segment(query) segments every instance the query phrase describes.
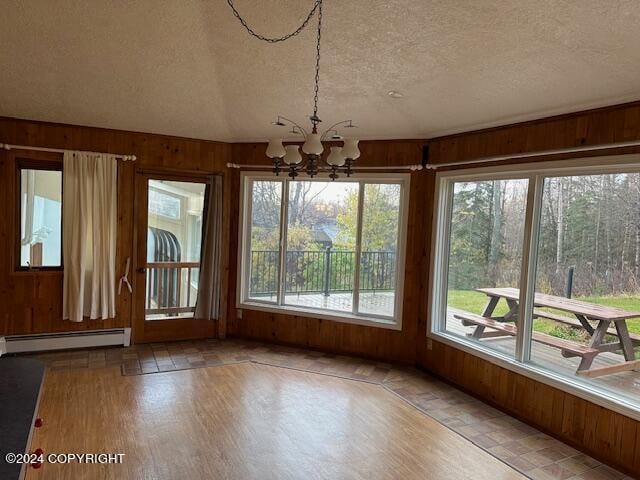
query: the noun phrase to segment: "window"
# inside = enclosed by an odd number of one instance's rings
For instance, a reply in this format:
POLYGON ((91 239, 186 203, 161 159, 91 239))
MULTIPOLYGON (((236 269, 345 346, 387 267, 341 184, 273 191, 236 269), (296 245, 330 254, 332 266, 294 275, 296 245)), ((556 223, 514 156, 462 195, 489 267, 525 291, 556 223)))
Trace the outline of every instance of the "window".
POLYGON ((433 256, 431 319, 431 333, 518 371, 566 389, 607 406, 637 413, 640 409, 640 241, 640 170, 637 155, 606 160, 582 160, 579 167, 571 161, 560 167, 547 163, 533 169, 518 167, 500 171, 494 168, 438 173, 436 239, 433 256))
MULTIPOLYGON (((519 287, 522 257, 523 229, 528 182, 525 178, 500 180, 464 181, 453 183, 449 249, 449 267, 447 283, 447 314, 445 321, 447 330, 462 335, 468 334, 470 321, 466 315, 501 316, 517 314, 517 303, 511 300, 496 302, 486 295, 482 289, 501 287, 519 287)), ((510 337, 499 337, 486 345, 514 357, 516 345, 510 337)))
POLYGON ((19 268, 60 268, 62 264, 62 174, 60 170, 33 168, 19 168, 19 203, 20 207, 19 228, 19 268))
POLYGON ((294 180, 245 174, 243 178, 243 218, 239 306, 254 308, 303 311, 307 315, 344 321, 384 324, 397 328, 401 312, 402 281, 408 176, 352 178, 330 181, 300 177, 294 180))
POLYGON ((175 220, 180 220, 182 211, 182 207, 181 198, 174 193, 164 192, 157 187, 152 187, 150 184, 148 199, 149 208, 149 213, 158 216, 169 218, 175 220))

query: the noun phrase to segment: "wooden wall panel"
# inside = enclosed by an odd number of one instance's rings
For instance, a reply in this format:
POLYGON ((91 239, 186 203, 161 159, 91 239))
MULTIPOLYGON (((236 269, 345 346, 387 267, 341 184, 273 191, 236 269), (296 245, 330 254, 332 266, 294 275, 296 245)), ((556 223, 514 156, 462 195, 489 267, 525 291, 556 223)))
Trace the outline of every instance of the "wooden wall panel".
POLYGON ((640 466, 638 462, 640 447, 640 422, 544 384, 515 373, 445 344, 433 340, 433 349, 421 353, 420 364, 436 375, 456 384, 464 390, 486 401, 490 404, 554 436, 602 461, 636 476, 640 476, 640 466))
MULTIPOLYGON (((503 368, 433 339, 431 350, 427 349, 427 342, 419 338, 416 345, 418 365, 455 384, 474 395, 562 440, 602 461, 640 477, 640 422, 503 368)), ((430 163, 434 164, 475 159, 488 156, 540 151, 584 145, 595 145, 640 139, 640 101, 628 104, 566 115, 508 126, 438 138, 429 141, 430 163)), ((425 192, 425 221, 429 223, 426 245, 427 252, 431 241, 430 229, 433 214, 432 187, 425 192)), ((428 314, 426 308, 421 311, 419 335, 425 335, 428 314)), ((597 155, 639 152, 639 148, 627 148, 599 152, 597 155)), ((427 284, 422 297, 426 299, 429 287, 427 284)), ((568 154, 554 158, 568 158, 568 154)))
MULTIPOLYGON (((136 170, 140 168, 222 174, 227 185, 230 171, 226 168, 231 148, 228 144, 159 135, 29 121, 0 117, 0 143, 137 155, 137 162, 120 162, 118 176, 118 227, 116 275, 122 275, 128 257, 134 258, 133 247, 134 223, 134 179, 136 170)), ((62 272, 14 272, 9 253, 13 247, 13 224, 6 212, 0 225, 0 284, 0 335, 21 334, 132 326, 132 298, 126 290, 117 298, 116 318, 103 321, 89 320, 79 323, 62 321, 62 272)), ((0 200, 8 213, 14 210, 15 200, 13 189, 15 150, 7 151, 1 150, 0 155, 0 200)), ((228 275, 229 267, 227 259, 230 197, 224 196, 223 207, 225 213, 223 223, 224 249, 223 275, 228 275)), ((223 302, 223 318, 226 318, 226 302, 223 302)), ((129 279, 134 279, 133 264, 129 279)))
MULTIPOLYGON (((411 180, 403 327, 402 332, 294 316, 245 310, 241 319, 237 318, 236 302, 239 171, 224 168, 227 161, 242 164, 268 164, 262 144, 225 144, 147 134, 24 121, 0 118, 0 142, 132 154, 139 158, 135 165, 128 164, 121 169, 119 192, 122 203, 118 218, 120 229, 126 232, 118 241, 118 266, 133 252, 133 181, 136 168, 184 170, 224 174, 225 250, 223 308, 229 334, 370 357, 418 364, 496 406, 606 462, 640 476, 640 426, 638 422, 517 374, 455 348, 433 340, 431 351, 426 348, 428 256, 431 242, 432 198, 435 176, 433 172, 415 172, 411 180)), ((439 163, 498 155, 640 139, 640 106, 640 102, 430 140, 430 162, 439 163)), ((71 326, 60 320, 60 304, 56 290, 59 280, 41 275, 19 277, 12 274, 4 254, 0 259, 0 334, 131 325, 129 300, 119 299, 117 319, 71 326)), ((360 166, 406 165, 420 163, 422 140, 361 142, 360 166)), ((8 152, 0 152, 0 199, 5 205, 12 201, 5 188, 8 152)), ((8 222, 3 221, 0 227, 0 251, 6 251, 9 240, 8 222)), ((636 148, 610 151, 605 153, 623 153, 640 151, 636 148)))
MULTIPOLYGON (((640 101, 628 104, 553 117, 507 126, 448 136, 429 140, 430 162, 434 164, 469 160, 491 156, 540 151, 581 146, 589 146, 636 140, 640 139, 640 101)), ((622 150, 621 153, 639 150, 635 149, 622 150)))
MULTIPOLYGON (((423 171, 411 174, 407 247, 407 261, 405 271, 403 323, 402 331, 350 324, 295 315, 268 313, 247 309, 243 310, 241 319, 236 318, 236 293, 237 277, 234 271, 229 278, 229 302, 230 306, 229 333, 234 335, 337 352, 356 354, 373 358, 411 363, 415 361, 415 340, 422 337, 418 332, 419 311, 422 307, 423 260, 426 254, 424 240, 426 233, 423 212, 427 173, 423 171)), ((409 140, 405 141, 372 141, 360 143, 361 156, 357 163, 359 167, 421 164, 423 141, 409 140)), ((265 144, 235 144, 232 151, 233 162, 240 164, 269 164, 264 153, 265 144)), ((237 247, 239 210, 236 203, 233 215, 230 251, 234 262, 238 259, 237 247)), ((234 181, 234 188, 239 189, 239 173, 234 181)), ((238 197, 238 189, 233 196, 238 197)))

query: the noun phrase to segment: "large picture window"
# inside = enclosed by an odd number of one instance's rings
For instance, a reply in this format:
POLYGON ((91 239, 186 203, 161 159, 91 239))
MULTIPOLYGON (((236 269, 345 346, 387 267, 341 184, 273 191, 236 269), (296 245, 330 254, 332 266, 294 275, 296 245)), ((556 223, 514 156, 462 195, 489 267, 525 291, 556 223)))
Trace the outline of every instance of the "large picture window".
MULTIPOLYGON (((517 302, 511 300, 500 302, 492 301, 485 293, 487 288, 506 287, 519 288, 522 260, 523 230, 528 183, 527 179, 506 179, 502 180, 462 181, 453 183, 450 239, 449 244, 449 268, 447 282, 447 314, 445 321, 447 330, 462 335, 468 334, 475 316, 493 317, 498 315, 508 317, 517 313, 517 302)), ((510 336, 500 336, 485 345, 515 357, 515 343, 510 336)), ((471 335, 471 339, 478 341, 482 338, 471 335)))
POLYGON ((401 313, 401 303, 408 176, 362 177, 332 181, 302 177, 294 180, 246 174, 242 177, 243 193, 241 270, 239 304, 244 307, 302 311, 306 314, 358 322, 372 322, 398 327, 401 313))
POLYGON ((462 345, 525 373, 537 376, 586 395, 589 399, 636 410, 640 409, 640 173, 636 157, 616 157, 614 165, 597 160, 567 163, 563 166, 545 164, 531 169, 520 167, 499 171, 494 168, 438 173, 436 233, 432 278, 431 333, 447 341, 462 345))

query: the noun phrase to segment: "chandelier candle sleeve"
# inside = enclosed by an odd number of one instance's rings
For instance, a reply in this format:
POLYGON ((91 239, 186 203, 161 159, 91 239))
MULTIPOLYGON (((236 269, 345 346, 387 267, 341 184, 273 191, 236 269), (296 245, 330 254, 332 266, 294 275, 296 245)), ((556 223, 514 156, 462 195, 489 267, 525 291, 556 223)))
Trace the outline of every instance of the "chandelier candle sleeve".
POLYGON ((360 151, 358 147, 359 140, 352 138, 346 138, 344 141, 344 145, 342 149, 342 153, 346 159, 357 160, 360 156, 360 151))
POLYGON ((296 165, 302 162, 302 158, 300 153, 298 149, 299 149, 299 145, 288 145, 285 147, 286 153, 283 159, 284 163, 288 165, 296 165))
POLYGON ((323 151, 323 147, 320 139, 320 135, 316 133, 310 133, 307 137, 303 145, 302 150, 305 153, 309 155, 321 155, 323 151))
POLYGON ((342 152, 342 147, 337 147, 333 146, 335 147, 330 147, 330 151, 329 155, 327 159, 327 163, 332 166, 339 167, 344 165, 346 160, 342 152))
POLYGON ((276 138, 272 138, 269 142, 266 152, 267 158, 283 158, 286 153, 285 147, 283 146, 282 139, 276 138))

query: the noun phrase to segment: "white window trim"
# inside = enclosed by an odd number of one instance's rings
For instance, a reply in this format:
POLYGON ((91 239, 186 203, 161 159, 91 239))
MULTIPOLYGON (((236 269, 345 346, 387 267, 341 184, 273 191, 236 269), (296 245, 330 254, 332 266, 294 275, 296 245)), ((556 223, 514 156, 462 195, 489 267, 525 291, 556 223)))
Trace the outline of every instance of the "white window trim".
POLYGON ((491 363, 634 419, 640 421, 640 404, 582 380, 562 375, 532 363, 523 363, 530 359, 530 349, 531 315, 522 315, 533 310, 531 299, 535 286, 535 268, 530 269, 528 265, 536 265, 537 250, 532 243, 538 236, 540 224, 540 208, 533 208, 541 203, 542 182, 545 177, 553 176, 640 172, 640 154, 595 157, 504 166, 480 167, 437 172, 434 194, 434 214, 431 234, 433 241, 429 282, 429 313, 427 321, 427 337, 481 358, 491 363), (520 302, 520 316, 524 321, 519 322, 518 329, 526 334, 519 336, 515 358, 446 331, 446 305, 449 240, 452 202, 452 182, 468 180, 509 179, 529 179, 529 184, 522 265, 521 292, 525 290, 528 295, 526 302, 520 302))
MULTIPOLYGON (((360 174, 356 177, 336 179, 335 182, 355 182, 363 185, 367 183, 401 183, 400 211, 396 273, 396 285, 393 317, 380 316, 369 314, 346 312, 289 305, 284 305, 283 299, 278 297, 278 302, 256 300, 247 298, 250 262, 244 257, 248 251, 251 215, 250 208, 250 189, 246 188, 250 181, 280 181, 282 186, 281 221, 281 250, 286 244, 287 193, 289 189, 284 186, 290 179, 252 172, 242 172, 240 176, 240 209, 237 269, 239 273, 237 283, 236 308, 243 309, 302 316, 312 318, 396 330, 401 330, 404 298, 404 286, 409 203, 410 174, 360 174)), ((360 200, 358 211, 358 233, 361 229, 362 202, 360 200)), ((284 255, 281 255, 278 276, 280 283, 285 278, 280 273, 283 267, 284 255)), ((305 175, 298 175, 298 179, 321 181, 327 181, 323 178, 311 178, 305 175)), ((279 285, 279 297, 284 295, 284 286, 279 285)), ((354 291, 354 303, 358 300, 354 291)), ((364 189, 360 188, 361 197, 364 189)))

